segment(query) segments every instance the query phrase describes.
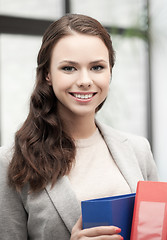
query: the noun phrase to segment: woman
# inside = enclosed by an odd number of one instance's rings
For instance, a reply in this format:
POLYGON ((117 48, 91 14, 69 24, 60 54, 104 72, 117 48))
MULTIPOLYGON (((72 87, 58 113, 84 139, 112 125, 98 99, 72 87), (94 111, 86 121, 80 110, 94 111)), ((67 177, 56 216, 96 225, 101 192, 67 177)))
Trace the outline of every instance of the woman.
POLYGON ((23 125, 16 134, 13 151, 1 149, 0 190, 0 204, 1 208, 0 221, 0 239, 4 240, 13 239, 24 240, 22 239, 43 240, 60 239, 64 240, 69 239, 73 240, 82 239, 122 239, 120 229, 116 226, 99 227, 82 230, 82 221, 80 207, 80 201, 87 199, 130 193, 136 191, 136 185, 139 180, 157 180, 156 169, 148 143, 144 138, 121 133, 103 124, 98 123, 95 119, 95 114, 102 106, 107 96, 114 62, 114 53, 109 35, 99 22, 87 16, 72 14, 63 17, 51 25, 44 34, 41 48, 38 57, 37 76, 36 85, 31 97, 29 114, 23 125))

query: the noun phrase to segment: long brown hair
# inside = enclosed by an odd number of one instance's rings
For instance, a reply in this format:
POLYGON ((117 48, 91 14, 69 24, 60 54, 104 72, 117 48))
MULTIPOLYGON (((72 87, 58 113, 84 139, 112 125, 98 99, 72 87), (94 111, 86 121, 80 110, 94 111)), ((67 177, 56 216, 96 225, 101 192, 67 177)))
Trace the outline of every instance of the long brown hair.
MULTIPOLYGON (((114 64, 114 53, 111 40, 109 35, 107 32, 98 21, 88 16, 77 14, 69 14, 52 23, 46 31, 43 37, 42 43, 37 60, 36 84, 30 100, 30 109, 27 118, 20 129, 16 133, 13 157, 10 163, 8 171, 9 183, 16 188, 19 192, 23 186, 28 183, 32 192, 39 191, 43 189, 50 181, 54 185, 58 177, 68 174, 75 159, 75 145, 73 140, 64 130, 62 126, 60 117, 57 110, 57 99, 51 86, 47 84, 46 78, 50 65, 51 56, 53 48, 58 41, 62 38, 69 35, 74 31, 84 34, 96 36, 102 40, 108 49, 111 70, 114 64)), ((98 106, 97 110, 99 110, 103 104, 103 103, 98 106)))

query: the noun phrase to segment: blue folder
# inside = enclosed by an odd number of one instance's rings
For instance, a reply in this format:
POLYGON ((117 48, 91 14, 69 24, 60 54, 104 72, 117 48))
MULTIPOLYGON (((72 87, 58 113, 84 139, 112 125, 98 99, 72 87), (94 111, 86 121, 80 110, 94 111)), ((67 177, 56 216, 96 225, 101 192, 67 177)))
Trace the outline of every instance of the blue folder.
POLYGON ((116 226, 122 229, 121 234, 124 238, 124 240, 129 240, 130 238, 131 227, 133 214, 135 195, 137 194, 134 193, 130 194, 116 196, 104 198, 94 199, 83 201, 81 202, 82 216, 83 229, 88 228, 99 226, 107 226, 111 225, 116 226))

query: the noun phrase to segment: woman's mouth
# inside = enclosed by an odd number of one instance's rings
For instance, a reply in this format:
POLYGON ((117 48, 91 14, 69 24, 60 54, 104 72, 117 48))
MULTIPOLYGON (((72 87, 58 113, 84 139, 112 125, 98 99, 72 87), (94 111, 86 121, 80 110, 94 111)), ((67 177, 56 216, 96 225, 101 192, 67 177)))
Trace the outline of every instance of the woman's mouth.
POLYGON ((95 94, 96 96, 96 92, 92 93, 76 93, 70 92, 70 96, 71 95, 75 98, 82 101, 83 100, 91 100, 92 98, 92 96, 93 98, 95 94))

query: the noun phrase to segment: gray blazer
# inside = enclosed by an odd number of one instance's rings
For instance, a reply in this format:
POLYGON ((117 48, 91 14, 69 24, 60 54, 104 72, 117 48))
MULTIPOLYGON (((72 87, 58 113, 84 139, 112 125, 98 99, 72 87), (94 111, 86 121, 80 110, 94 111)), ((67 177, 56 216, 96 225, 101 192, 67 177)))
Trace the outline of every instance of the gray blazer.
MULTIPOLYGON (((28 239, 33 240, 70 240, 70 233, 74 225, 81 214, 79 205, 75 195, 66 176, 59 179, 56 184, 51 190, 50 184, 44 190, 37 194, 28 194, 28 186, 25 187, 20 194, 8 187, 7 182, 6 170, 11 157, 11 152, 2 148, 0 151, 0 240, 24 240, 28 239)), ((119 169, 129 185, 132 192, 135 192, 137 183, 140 180, 152 180, 157 181, 157 172, 155 164, 153 160, 148 141, 144 138, 122 133, 111 128, 103 124, 97 124, 111 153, 119 169)))

